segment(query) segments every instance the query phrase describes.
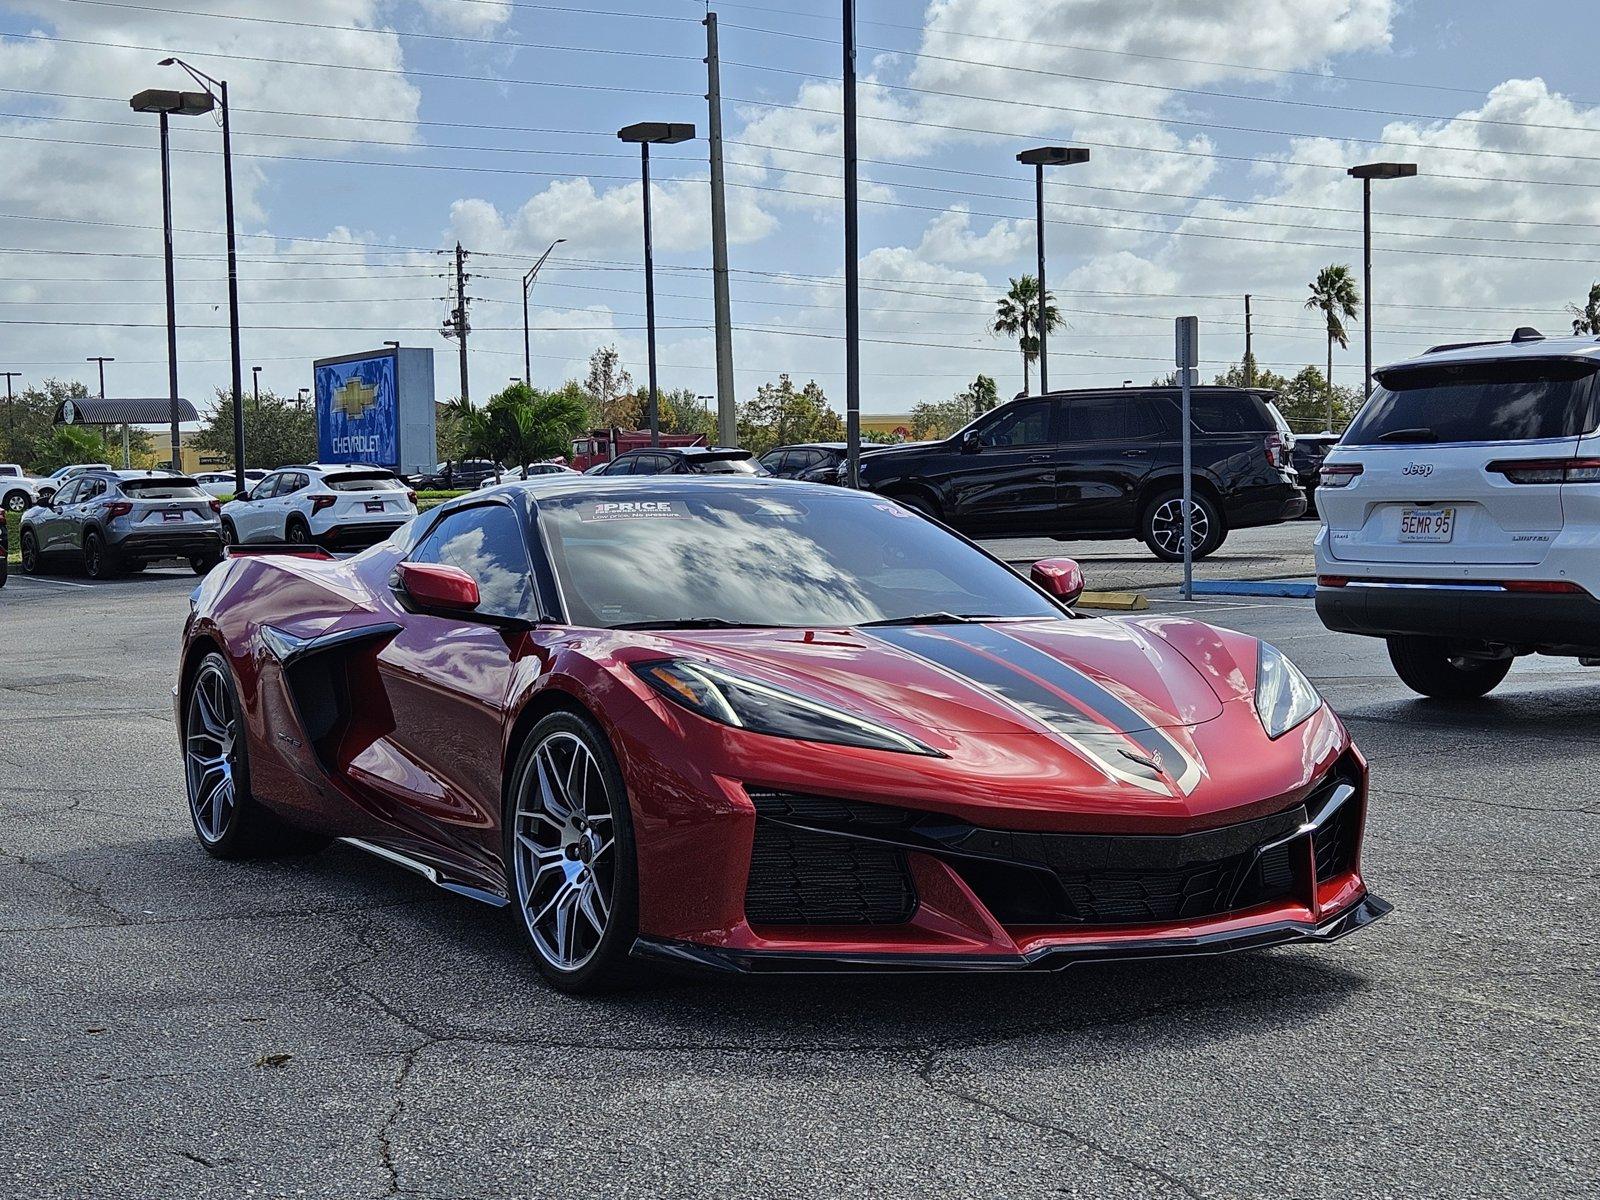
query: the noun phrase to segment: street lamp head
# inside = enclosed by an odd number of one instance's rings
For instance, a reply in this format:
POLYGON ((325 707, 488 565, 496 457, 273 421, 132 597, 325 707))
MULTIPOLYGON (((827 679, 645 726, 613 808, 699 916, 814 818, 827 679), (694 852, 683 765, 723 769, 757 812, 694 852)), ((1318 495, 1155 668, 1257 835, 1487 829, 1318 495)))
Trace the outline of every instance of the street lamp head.
POLYGON ((1417 163, 1379 162, 1354 166, 1348 169, 1347 174, 1352 177, 1360 179, 1391 179, 1416 176, 1418 172, 1417 163))
POLYGON ((1081 164, 1090 160, 1091 154, 1089 148, 1073 147, 1041 147, 1023 151, 1017 155, 1017 160, 1025 165, 1044 166, 1081 164))
POLYGON ((188 92, 160 89, 147 89, 131 97, 130 106, 134 111, 144 113, 165 113, 171 115, 194 116, 211 112, 215 105, 215 98, 207 92, 188 92))
POLYGON ((626 143, 672 145, 692 140, 696 137, 694 124, 685 123, 643 122, 625 127, 618 131, 618 138, 626 143))

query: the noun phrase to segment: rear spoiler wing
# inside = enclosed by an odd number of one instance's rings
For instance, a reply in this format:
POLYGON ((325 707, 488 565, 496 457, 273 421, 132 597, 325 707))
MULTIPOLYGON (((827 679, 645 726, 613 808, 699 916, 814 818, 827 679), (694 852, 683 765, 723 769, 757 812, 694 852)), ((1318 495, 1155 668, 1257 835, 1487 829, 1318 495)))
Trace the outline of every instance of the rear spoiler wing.
POLYGON ((224 550, 224 556, 229 559, 277 555, 282 555, 327 560, 331 560, 335 557, 326 549, 318 545, 283 542, 252 542, 254 543, 228 545, 224 550))

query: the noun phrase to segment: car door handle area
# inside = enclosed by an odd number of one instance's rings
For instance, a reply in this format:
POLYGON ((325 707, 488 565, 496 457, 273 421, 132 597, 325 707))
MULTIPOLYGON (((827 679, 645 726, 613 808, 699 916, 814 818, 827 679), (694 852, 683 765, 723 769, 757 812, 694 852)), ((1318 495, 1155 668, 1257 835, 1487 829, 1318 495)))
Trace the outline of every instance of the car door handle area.
POLYGON ((1150 451, 1143 449, 1130 449, 1122 452, 1122 456, 1126 458, 1135 458, 1148 457, 1150 451))
POLYGON ((1048 454, 1034 454, 1027 457, 1028 463, 1037 463, 1050 461, 1052 456, 1048 454))

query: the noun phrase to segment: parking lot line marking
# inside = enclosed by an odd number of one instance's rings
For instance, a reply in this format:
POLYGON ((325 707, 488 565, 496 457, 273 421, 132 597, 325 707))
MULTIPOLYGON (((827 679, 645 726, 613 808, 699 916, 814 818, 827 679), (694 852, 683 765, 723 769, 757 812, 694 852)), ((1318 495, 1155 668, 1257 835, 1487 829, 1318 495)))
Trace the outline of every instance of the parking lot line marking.
POLYGON ((94 585, 75 583, 69 581, 42 579, 24 575, 17 575, 9 577, 18 582, 27 582, 31 583, 92 589, 94 585))

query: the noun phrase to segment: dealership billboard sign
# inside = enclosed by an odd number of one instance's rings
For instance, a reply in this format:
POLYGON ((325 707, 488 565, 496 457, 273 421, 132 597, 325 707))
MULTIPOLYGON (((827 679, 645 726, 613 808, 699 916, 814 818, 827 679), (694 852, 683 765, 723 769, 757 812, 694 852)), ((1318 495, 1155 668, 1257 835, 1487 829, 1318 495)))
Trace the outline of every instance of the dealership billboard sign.
POLYGON ((426 349, 390 348, 380 351, 319 360, 314 364, 315 401, 318 432, 318 462, 375 464, 407 474, 432 469, 436 460, 433 387, 433 351, 426 349))

